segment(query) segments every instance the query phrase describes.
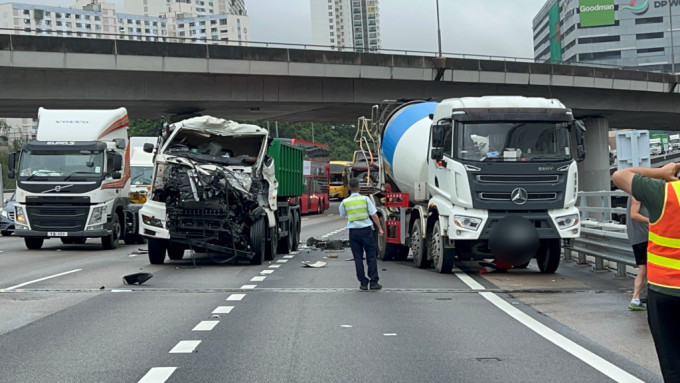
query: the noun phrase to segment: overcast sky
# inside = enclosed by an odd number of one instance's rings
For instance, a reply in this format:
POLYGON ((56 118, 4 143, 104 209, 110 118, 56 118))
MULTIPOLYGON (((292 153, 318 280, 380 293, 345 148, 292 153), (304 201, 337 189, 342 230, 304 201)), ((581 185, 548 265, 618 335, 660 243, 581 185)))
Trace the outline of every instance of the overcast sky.
MULTIPOLYGON (((547 0, 439 0, 442 41, 442 51, 452 53, 529 58, 533 58, 532 19, 547 0)), ((437 51, 436 0, 379 0, 382 46, 386 49, 437 51)), ((246 0, 250 26, 250 40, 255 41, 298 43, 311 43, 310 0, 246 0)), ((71 0, 14 0, 18 3, 46 4, 60 6, 70 6, 75 2, 71 0)), ((118 12, 122 11, 122 0, 108 0, 118 4, 118 12)), ((2 4, 8 0, 0 0, 2 4)))

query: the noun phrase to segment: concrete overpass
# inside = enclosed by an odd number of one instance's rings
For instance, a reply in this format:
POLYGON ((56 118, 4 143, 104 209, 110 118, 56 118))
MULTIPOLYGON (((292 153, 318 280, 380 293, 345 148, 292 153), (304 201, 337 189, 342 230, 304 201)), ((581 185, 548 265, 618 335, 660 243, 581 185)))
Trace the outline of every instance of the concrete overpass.
POLYGON ((0 115, 10 117, 34 117, 39 106, 54 108, 106 108, 126 106, 132 117, 153 117, 188 108, 200 109, 206 113, 235 119, 354 122, 359 115, 369 114, 371 105, 386 99, 409 98, 441 98, 484 95, 520 95, 558 98, 574 110, 576 117, 605 117, 612 128, 674 129, 680 104, 676 75, 575 66, 520 62, 464 59, 292 49, 226 46, 9 35, 0 35, 0 115))
POLYGON ((588 159, 580 165, 581 190, 609 190, 608 128, 680 130, 677 123, 680 100, 677 75, 575 66, 520 62, 291 49, 45 37, 2 35, 0 39, 0 117, 34 117, 39 106, 50 108, 110 108, 125 106, 133 118, 150 118, 197 109, 203 113, 238 120, 276 120, 354 122, 359 116, 370 114, 370 106, 386 99, 411 98, 429 98, 440 99, 459 96, 510 95, 554 97, 573 109, 575 116, 586 120, 588 159))

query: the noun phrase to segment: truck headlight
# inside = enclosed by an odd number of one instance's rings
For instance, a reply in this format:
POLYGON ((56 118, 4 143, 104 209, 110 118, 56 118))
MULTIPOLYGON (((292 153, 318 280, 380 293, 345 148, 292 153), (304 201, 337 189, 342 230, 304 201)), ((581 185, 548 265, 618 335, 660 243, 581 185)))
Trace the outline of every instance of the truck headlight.
POLYGON ((573 214, 569 215, 563 216, 556 218, 556 222, 558 226, 559 229, 562 230, 570 228, 575 226, 579 224, 579 215, 577 214, 573 214))
POLYGON ((5 210, 1 210, 0 213, 1 216, 9 219, 9 215, 7 211, 5 210))
POLYGON ((144 224, 161 228, 163 228, 163 222, 159 219, 155 217, 151 216, 143 215, 142 213, 142 219, 144 223, 144 224))
POLYGON ((19 224, 26 225, 27 225, 27 220, 22 206, 15 206, 15 222, 19 224))
POLYGON ((456 226, 469 230, 476 231, 480 226, 482 219, 474 217, 459 215, 454 215, 454 222, 456 226))
POLYGON ((103 221, 104 213, 106 207, 104 206, 101 206, 93 208, 91 217, 90 218, 88 225, 94 225, 102 222, 103 221))

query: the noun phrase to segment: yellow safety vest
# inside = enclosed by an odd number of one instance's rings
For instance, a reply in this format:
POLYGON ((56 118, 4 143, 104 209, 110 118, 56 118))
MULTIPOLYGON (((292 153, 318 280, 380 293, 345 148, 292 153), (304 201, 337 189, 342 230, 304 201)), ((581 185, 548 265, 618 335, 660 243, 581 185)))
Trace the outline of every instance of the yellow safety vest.
POLYGON ((362 220, 369 218, 368 208, 367 197, 360 195, 355 195, 347 198, 342 202, 345 208, 348 220, 350 222, 362 220))

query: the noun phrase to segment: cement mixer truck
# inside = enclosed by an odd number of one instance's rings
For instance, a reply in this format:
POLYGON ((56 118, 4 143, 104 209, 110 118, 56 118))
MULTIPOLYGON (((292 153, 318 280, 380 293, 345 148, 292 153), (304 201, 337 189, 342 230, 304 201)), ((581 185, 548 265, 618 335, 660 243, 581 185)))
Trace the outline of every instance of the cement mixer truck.
POLYGON ((356 139, 364 153, 364 162, 354 167, 353 176, 360 179, 362 193, 373 196, 381 220, 387 229, 387 235, 378 239, 380 259, 406 259, 410 251, 416 266, 423 268, 433 265, 439 273, 452 271, 454 259, 495 259, 516 267, 525 267, 535 257, 542 273, 553 273, 558 268, 563 241, 580 235, 579 212, 575 206, 578 191, 577 162, 585 158, 583 136, 585 128, 559 100, 510 96, 485 96, 447 99, 440 102, 412 101, 389 102, 373 108, 371 119, 360 117, 356 139))

